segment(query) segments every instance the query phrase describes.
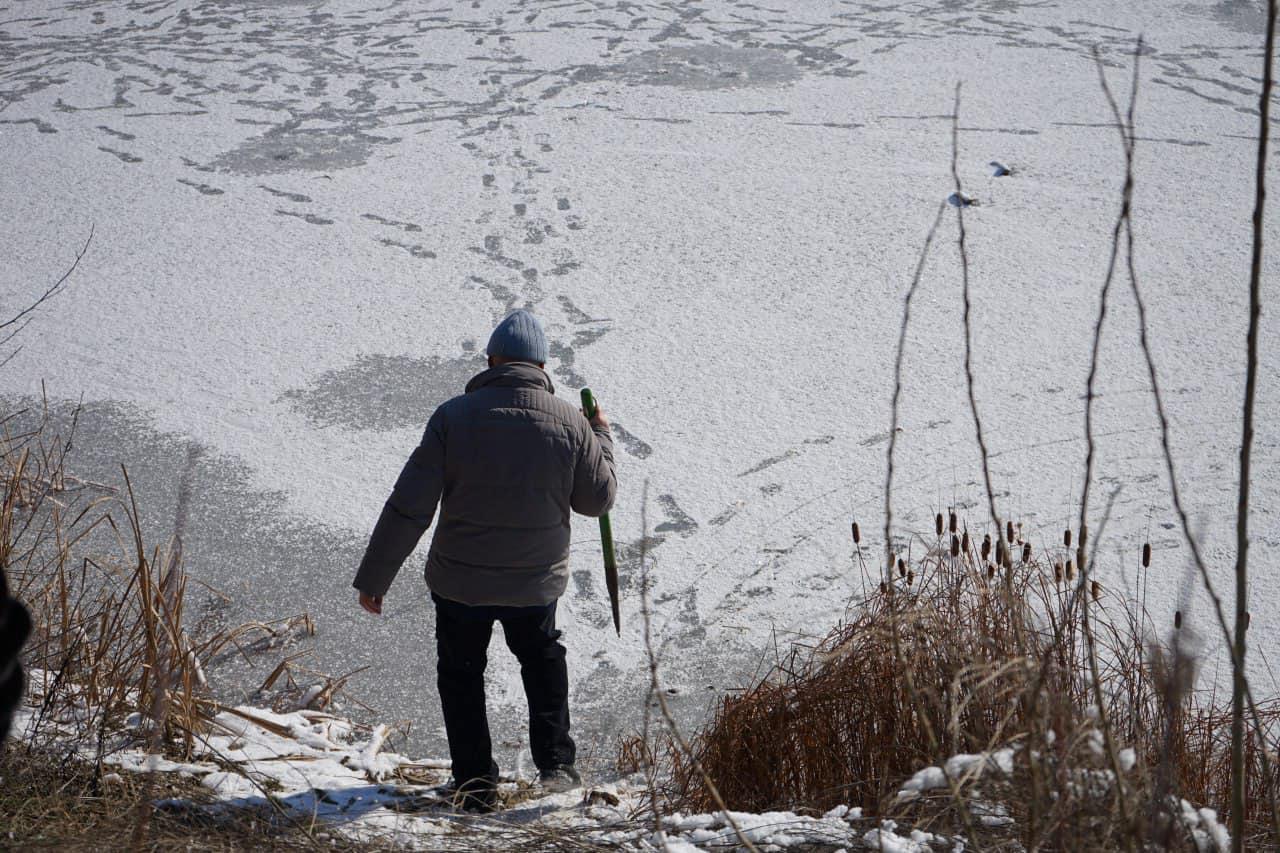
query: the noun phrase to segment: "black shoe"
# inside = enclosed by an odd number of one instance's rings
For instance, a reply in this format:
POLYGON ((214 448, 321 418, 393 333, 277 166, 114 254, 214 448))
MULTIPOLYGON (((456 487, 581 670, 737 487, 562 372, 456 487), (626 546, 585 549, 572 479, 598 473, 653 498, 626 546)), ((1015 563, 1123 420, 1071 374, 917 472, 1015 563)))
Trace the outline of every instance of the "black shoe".
POLYGON ((495 764, 489 774, 459 783, 453 778, 445 785, 435 789, 434 794, 442 800, 452 803, 454 808, 468 813, 481 814, 491 813, 497 809, 497 791, 498 771, 495 764))
POLYGON ((553 793, 562 793, 579 787, 583 784, 580 775, 573 765, 557 765, 552 768, 541 770, 539 774, 539 781, 544 790, 553 793))

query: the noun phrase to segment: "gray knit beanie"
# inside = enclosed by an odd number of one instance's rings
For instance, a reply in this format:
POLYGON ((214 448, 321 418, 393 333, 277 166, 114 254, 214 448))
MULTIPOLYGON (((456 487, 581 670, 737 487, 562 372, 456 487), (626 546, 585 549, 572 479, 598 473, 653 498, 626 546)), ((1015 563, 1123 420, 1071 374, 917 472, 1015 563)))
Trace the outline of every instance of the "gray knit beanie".
POLYGON ((486 351, 487 355, 540 364, 544 364, 548 359, 548 346, 543 329, 538 319, 532 313, 520 308, 507 316, 494 330, 489 340, 486 351))

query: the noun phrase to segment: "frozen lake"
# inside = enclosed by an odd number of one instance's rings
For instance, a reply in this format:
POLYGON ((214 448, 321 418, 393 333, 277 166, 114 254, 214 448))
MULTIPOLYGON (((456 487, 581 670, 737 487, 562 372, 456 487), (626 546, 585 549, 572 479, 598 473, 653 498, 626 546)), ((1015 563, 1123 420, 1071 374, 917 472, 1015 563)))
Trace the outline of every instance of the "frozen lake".
MULTIPOLYGON (((612 636, 593 521, 576 523, 572 580, 562 611, 583 758, 608 761, 619 733, 637 724, 646 679, 635 585, 644 489, 666 680, 691 719, 778 643, 823 634, 862 587, 847 529, 857 519, 878 555, 894 352, 903 296, 937 205, 950 194, 951 91, 962 80, 960 155, 974 293, 976 368, 1000 508, 1049 546, 1075 512, 1083 466, 1083 395, 1091 333, 1121 187, 1121 152, 1089 53, 1096 45, 1122 93, 1135 37, 1145 35, 1138 114, 1136 252, 1186 497, 1224 591, 1232 567, 1262 10, 1253 2, 731 2, 408 2, 0 0, 0 218, 7 248, 0 283, 4 306, 24 305, 64 272, 92 225, 97 236, 68 288, 39 313, 0 378, 7 409, 47 389, 61 418, 84 399, 72 469, 98 481, 129 465, 153 541, 170 536, 180 481, 193 485, 185 550, 192 575, 230 596, 221 618, 267 620, 307 610, 319 626, 309 666, 336 674, 366 665, 350 688, 387 718, 413 721, 413 751, 442 754, 429 605, 418 555, 404 568, 380 621, 359 611, 349 583, 384 498, 434 406, 461 390, 494 323, 513 307, 531 307, 549 330, 552 380, 569 400, 589 382, 615 422, 621 489, 614 525, 624 559, 623 638, 612 636)), ((949 207, 922 282, 907 347, 895 507, 899 536, 931 535, 933 512, 955 505, 976 529, 987 516, 964 386, 955 213, 949 207)), ((1098 570, 1107 585, 1133 584, 1142 541, 1155 548, 1148 603, 1159 626, 1171 623, 1187 561, 1169 504, 1132 298, 1118 281, 1103 350, 1094 518, 1118 488, 1098 570)), ((1280 599, 1276 320, 1267 312, 1254 461, 1252 649, 1276 656, 1280 599)), ((489 680, 501 761, 511 768, 522 743, 524 701, 514 660, 495 647, 489 680)), ((1202 634, 1213 637, 1201 600, 1186 608, 1202 634)), ((230 683, 251 688, 266 672, 229 671, 230 683)), ((1273 691, 1269 668, 1255 655, 1254 675, 1273 691)))

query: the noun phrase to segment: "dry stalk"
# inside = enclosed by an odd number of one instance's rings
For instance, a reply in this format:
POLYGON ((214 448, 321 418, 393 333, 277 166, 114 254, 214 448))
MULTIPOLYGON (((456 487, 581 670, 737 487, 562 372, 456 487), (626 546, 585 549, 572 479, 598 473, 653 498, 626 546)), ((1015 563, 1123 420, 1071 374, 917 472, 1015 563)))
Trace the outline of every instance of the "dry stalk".
MULTIPOLYGON (((903 314, 898 338, 894 369, 894 385, 891 403, 891 419, 887 452, 887 463, 884 510, 885 514, 884 537, 886 547, 891 547, 892 513, 891 497, 894 474, 894 464, 902 384, 901 380, 906 340, 910 319, 912 302, 919 286, 931 246, 945 210, 945 201, 939 204, 934 220, 927 233, 909 286, 904 301, 903 314)), ((855 522, 854 529, 855 546, 859 545, 859 532, 855 522)), ((861 558, 860 547, 858 553, 861 558)))
MULTIPOLYGON (((1081 590, 1090 586, 1092 572, 1091 557, 1086 550, 1088 543, 1088 508, 1093 474, 1096 445, 1093 427, 1093 409, 1101 343, 1108 310, 1108 301, 1121 248, 1121 235, 1130 215, 1134 182, 1133 162, 1134 140, 1132 117, 1137 95, 1142 41, 1140 37, 1135 47, 1129 121, 1120 125, 1124 155, 1124 176, 1120 209, 1113 227, 1111 246, 1094 329, 1089 372, 1086 382, 1085 427, 1086 453, 1078 523, 1079 541, 1077 556, 1081 590)), ((1117 806, 1127 826, 1131 820, 1124 780, 1110 727, 1104 715, 1102 729, 1117 782, 1115 788, 1117 806)), ((1089 612, 1091 594, 1083 594, 1081 598, 1084 628, 1098 711, 1101 716, 1106 712, 1096 668, 1096 644, 1089 612)), ((1096 47, 1093 55, 1104 93, 1111 99, 1104 68, 1096 47)), ((1130 851, 1136 849, 1130 833, 1125 833, 1130 851)))
MULTIPOLYGON (((668 705, 659 680, 658 659, 652 642, 650 610, 648 592, 649 577, 647 555, 648 530, 647 521, 647 500, 648 484, 646 480, 643 492, 641 509, 642 515, 641 548, 639 557, 641 573, 640 585, 645 647, 650 673, 650 694, 656 698, 668 730, 683 754, 694 766, 719 810, 741 844, 752 853, 759 853, 758 848, 743 832, 729 810, 718 788, 682 734, 668 705)), ((657 833, 662 833, 661 822, 658 816, 655 796, 654 803, 654 817, 657 833)))
MULTIPOLYGON (((1211 578, 1197 538, 1191 529, 1189 514, 1183 500, 1172 451, 1169 422, 1148 333, 1149 327, 1145 305, 1135 268, 1133 227, 1131 215, 1125 222, 1127 272, 1139 319, 1139 340, 1151 384, 1153 404, 1160 429, 1160 442, 1171 498, 1182 536, 1188 547, 1202 586, 1210 598, 1215 618, 1231 658, 1233 673, 1233 692, 1235 687, 1234 674, 1243 671, 1242 661, 1238 658, 1232 632, 1227 623, 1221 599, 1211 578)), ((1136 97, 1131 97, 1128 121, 1123 120, 1117 103, 1099 66, 1102 89, 1125 148, 1127 159, 1131 159, 1132 138, 1134 134, 1133 107, 1136 97)), ((1243 694, 1253 722, 1256 736, 1264 743, 1263 721, 1246 676, 1243 681, 1243 694)), ((1273 838, 1280 840, 1280 808, 1274 788, 1268 785, 1266 792, 1272 815, 1273 838)), ((1263 745, 1258 751, 1265 770, 1265 778, 1270 778, 1271 757, 1263 745)), ((1274 37, 1274 2, 1270 2, 1268 16, 1268 44, 1274 37)), ((1260 145, 1260 156, 1265 158, 1266 143, 1260 145)), ((1258 185, 1265 199, 1265 181, 1258 185)), ((1269 122, 1261 131, 1265 136, 1269 122)), ((1260 242, 1255 249, 1260 254, 1260 242)), ((1264 74, 1264 86, 1268 78, 1264 74)))
MULTIPOLYGON (((1254 415, 1257 381, 1259 324, 1261 312, 1261 277, 1264 216, 1275 33, 1277 14, 1277 0, 1269 0, 1268 4, 1262 87, 1259 98, 1259 135, 1255 179, 1255 202, 1252 221, 1252 250, 1249 286, 1250 292, 1250 311, 1247 338, 1246 383, 1243 407, 1237 513, 1236 604, 1233 665, 1232 782, 1232 814, 1233 848, 1238 853, 1243 850, 1245 795, 1244 744, 1244 712, 1246 685, 1245 665, 1247 642, 1248 598, 1248 533, 1251 457, 1254 434, 1254 415)), ((1280 843, 1280 821, 1276 840, 1280 843)))
POLYGON ((958 231, 957 244, 961 262, 964 337, 965 341, 964 366, 969 405, 975 427, 975 435, 979 450, 990 517, 996 528, 1000 541, 1004 542, 1004 533, 995 504, 993 483, 990 471, 989 453, 976 398, 974 373, 972 363, 972 332, 970 286, 970 275, 964 219, 964 193, 958 170, 958 122, 960 106, 961 84, 956 83, 952 119, 952 137, 951 172, 955 189, 958 231))

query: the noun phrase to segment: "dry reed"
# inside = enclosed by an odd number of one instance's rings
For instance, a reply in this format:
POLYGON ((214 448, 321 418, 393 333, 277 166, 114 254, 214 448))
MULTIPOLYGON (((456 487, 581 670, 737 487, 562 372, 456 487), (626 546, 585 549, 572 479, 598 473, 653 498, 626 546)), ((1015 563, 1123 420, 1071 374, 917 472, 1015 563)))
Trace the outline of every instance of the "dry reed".
MULTIPOLYGON (((847 803, 877 814, 896 814, 892 797, 906 778, 924 766, 942 764, 950 755, 1016 748, 1015 772, 1001 785, 963 780, 974 801, 1000 802, 1014 819, 1012 832, 1027 849, 1123 849, 1152 840, 1171 848, 1190 843, 1177 821, 1179 799, 1227 812, 1230 799, 1230 706, 1212 691, 1194 690, 1194 659, 1181 629, 1163 641, 1142 631, 1149 622, 1136 603, 1093 583, 1083 589, 1060 583, 1065 553, 1050 548, 1013 568, 1012 595, 1006 594, 1007 577, 996 580, 979 554, 968 551, 956 559, 942 548, 914 561, 907 579, 892 579, 814 649, 797 647, 767 675, 740 692, 723 697, 710 724, 682 750, 664 749, 663 742, 627 743, 619 764, 665 767, 670 807, 701 812, 715 807, 691 761, 695 758, 731 809, 755 812, 781 808, 818 811, 847 803), (1133 768, 1124 774, 1133 815, 1120 812, 1114 798, 1114 771, 1103 738, 1133 752, 1133 768), (1087 612, 1096 642, 1099 690, 1093 689, 1083 622, 1087 612)), ((1278 781, 1258 748, 1249 748, 1246 823, 1251 838, 1270 837, 1268 794, 1278 781)), ((912 805, 912 818, 959 831, 958 804, 950 796, 912 805)), ((1258 704, 1265 729, 1249 740, 1276 749, 1280 699, 1258 704)))

